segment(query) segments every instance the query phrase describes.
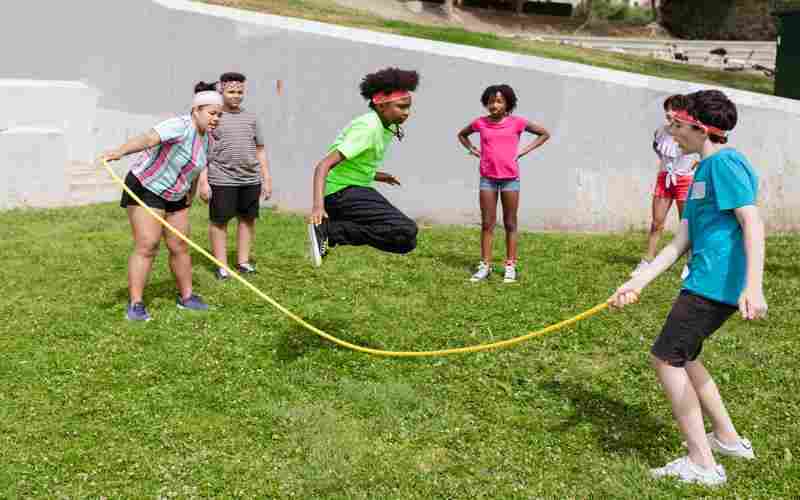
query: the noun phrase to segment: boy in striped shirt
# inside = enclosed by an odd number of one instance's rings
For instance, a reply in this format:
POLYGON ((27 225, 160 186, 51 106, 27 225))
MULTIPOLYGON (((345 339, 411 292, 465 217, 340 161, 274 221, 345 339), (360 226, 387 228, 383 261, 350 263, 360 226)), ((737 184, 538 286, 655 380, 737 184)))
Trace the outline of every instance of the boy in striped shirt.
MULTIPOLYGON (((226 73, 220 76, 220 90, 224 98, 223 116, 217 129, 213 132, 214 146, 210 153, 208 170, 202 173, 200 184, 200 197, 209 204, 209 236, 212 252, 216 258, 227 265, 227 224, 234 217, 238 218, 237 235, 237 270, 241 273, 252 273, 256 271, 250 260, 250 252, 255 233, 255 222, 259 215, 260 200, 270 198, 272 189, 271 178, 261 128, 255 115, 242 108, 246 77, 240 73, 226 73)), ((230 276, 224 268, 218 268, 215 274, 218 279, 225 280, 230 276)))

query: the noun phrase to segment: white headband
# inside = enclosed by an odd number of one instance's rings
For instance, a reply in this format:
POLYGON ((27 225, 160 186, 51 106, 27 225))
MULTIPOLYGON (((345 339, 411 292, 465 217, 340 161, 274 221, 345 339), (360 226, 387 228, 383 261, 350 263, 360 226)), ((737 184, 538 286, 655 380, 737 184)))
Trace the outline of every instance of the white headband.
POLYGON ((192 107, 198 107, 206 105, 216 105, 223 106, 223 97, 219 92, 215 91, 202 91, 195 94, 193 100, 192 107))

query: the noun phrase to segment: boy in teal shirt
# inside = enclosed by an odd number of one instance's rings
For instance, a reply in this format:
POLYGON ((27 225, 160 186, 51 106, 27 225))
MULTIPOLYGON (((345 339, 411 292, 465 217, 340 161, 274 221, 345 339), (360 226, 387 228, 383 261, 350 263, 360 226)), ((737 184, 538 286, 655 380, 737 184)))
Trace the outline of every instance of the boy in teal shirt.
POLYGON ((404 254, 416 248, 417 224, 402 213, 371 186, 374 180, 392 185, 401 185, 393 175, 378 171, 383 161, 386 149, 395 137, 402 141, 403 132, 400 126, 409 116, 411 105, 411 92, 417 88, 419 77, 416 71, 406 71, 395 68, 388 68, 366 76, 360 85, 361 95, 369 101, 370 111, 356 118, 339 134, 326 155, 315 168, 313 182, 313 208, 308 227, 310 251, 313 265, 319 267, 329 248, 338 245, 368 245, 384 251, 404 254))
POLYGON ((756 207, 758 178, 747 159, 735 149, 725 147, 728 132, 734 128, 738 119, 735 105, 720 91, 702 91, 690 94, 688 110, 675 113, 670 131, 685 154, 700 153, 702 160, 696 169, 678 233, 674 239, 645 270, 619 288, 608 301, 613 307, 621 307, 636 302, 645 286, 673 264, 681 255, 691 248, 692 254, 688 275, 659 336, 651 350, 652 360, 659 380, 671 404, 673 414, 688 446, 688 455, 650 472, 656 478, 675 477, 682 481, 711 485, 723 484, 727 479, 724 468, 716 463, 712 451, 724 455, 747 459, 755 458, 751 443, 737 433, 713 380, 698 358, 704 341, 738 310, 746 321, 765 317, 767 307, 762 284, 764 260, 764 226, 756 207), (706 436, 703 415, 711 419, 713 431, 706 436))

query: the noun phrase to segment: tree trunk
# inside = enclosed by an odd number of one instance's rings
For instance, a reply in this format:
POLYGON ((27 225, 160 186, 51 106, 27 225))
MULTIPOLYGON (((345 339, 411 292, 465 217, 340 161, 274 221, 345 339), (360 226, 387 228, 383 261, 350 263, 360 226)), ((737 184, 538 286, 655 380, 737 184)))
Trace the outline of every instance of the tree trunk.
POLYGON ((444 10, 447 16, 449 17, 453 16, 454 12, 454 0, 445 0, 444 5, 444 10))
POLYGON ((593 0, 583 0, 582 4, 586 13, 586 21, 573 33, 576 34, 581 31, 592 23, 594 15, 593 10, 593 0))
POLYGON ((653 21, 659 24, 660 24, 661 19, 660 18, 660 10, 657 6, 657 0, 651 0, 651 8, 653 21))
POLYGON ((527 0, 514 0, 514 7, 517 14, 522 14, 523 12, 524 4, 525 4, 527 0))

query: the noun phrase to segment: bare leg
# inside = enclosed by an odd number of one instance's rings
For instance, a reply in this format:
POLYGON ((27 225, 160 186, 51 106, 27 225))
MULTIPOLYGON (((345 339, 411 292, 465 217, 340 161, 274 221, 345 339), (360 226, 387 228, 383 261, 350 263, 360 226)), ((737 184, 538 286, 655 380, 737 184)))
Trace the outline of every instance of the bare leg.
MULTIPOLYGON (((162 232, 162 225, 147 213, 144 208, 137 206, 128 206, 127 211, 134 241, 134 248, 129 258, 128 267, 128 286, 130 303, 143 302, 143 291, 152 268, 153 261, 157 254, 162 232)), ((156 212, 163 216, 163 211, 156 210, 156 212)))
MULTIPOLYGON (((188 244, 170 232, 166 232, 165 237, 166 242, 169 252, 169 261, 170 267, 175 277, 181 299, 187 299, 192 293, 192 267, 188 244)), ((169 223, 184 235, 188 235, 190 230, 189 217, 189 208, 166 214, 166 220, 169 223)))
POLYGON ((506 235, 506 260, 516 262, 518 257, 517 246, 518 241, 517 218, 519 199, 519 191, 503 191, 501 194, 501 201, 503 209, 503 218, 506 235))
POLYGON ((667 215, 672 204, 672 199, 668 198, 660 198, 654 196, 652 204, 652 219, 650 231, 648 239, 648 245, 646 258, 649 262, 656 258, 658 243, 663 231, 667 215))
POLYGON ((672 366, 652 356, 652 361, 661 384, 671 405, 673 415, 688 445, 690 459, 693 463, 709 469, 716 466, 706 435, 703 420, 703 415, 699 400, 686 369, 672 366))
POLYGON ((722 443, 733 445, 738 442, 739 437, 720 395, 717 386, 708 372, 700 361, 688 362, 685 370, 698 397, 704 414, 710 418, 715 435, 722 443))
POLYGON ((237 232, 237 263, 240 264, 248 263, 250 259, 251 246, 255 236, 255 228, 256 218, 244 218, 240 217, 239 220, 237 232))
POLYGON ((227 223, 223 224, 218 224, 211 222, 209 224, 209 239, 211 244, 212 252, 215 258, 224 264, 228 266, 227 257, 227 223))
POLYGON ((493 190, 481 190, 479 195, 482 220, 481 245, 481 258, 486 264, 491 264, 492 254, 492 245, 494 228, 496 223, 496 210, 498 198, 497 192, 493 190))

